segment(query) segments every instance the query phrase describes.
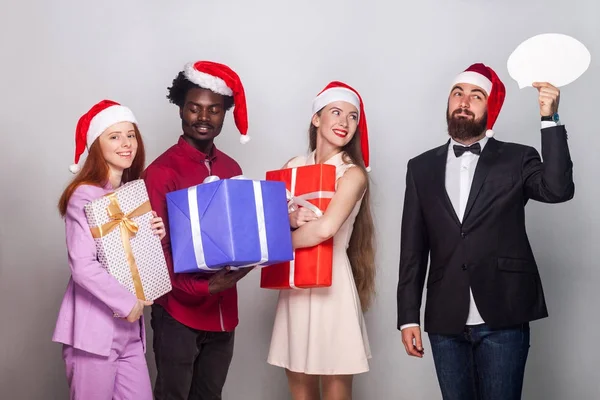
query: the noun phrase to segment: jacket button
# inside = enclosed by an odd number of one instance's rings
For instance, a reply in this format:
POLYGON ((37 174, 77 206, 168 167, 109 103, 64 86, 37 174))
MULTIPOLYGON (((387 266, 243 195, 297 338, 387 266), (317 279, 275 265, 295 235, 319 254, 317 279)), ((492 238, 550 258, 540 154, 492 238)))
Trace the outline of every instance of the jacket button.
POLYGON ((462 238, 466 238, 466 236, 467 236, 465 232, 461 232, 461 236, 462 238))
POLYGON ((465 271, 467 270, 467 265, 465 264, 462 265, 462 270, 465 271))

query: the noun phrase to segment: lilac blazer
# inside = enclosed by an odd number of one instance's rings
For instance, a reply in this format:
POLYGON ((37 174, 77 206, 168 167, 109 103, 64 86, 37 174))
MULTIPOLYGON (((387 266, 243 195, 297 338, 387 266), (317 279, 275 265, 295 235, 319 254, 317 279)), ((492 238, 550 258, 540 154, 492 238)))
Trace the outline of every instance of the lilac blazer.
MULTIPOLYGON (((109 357, 115 332, 115 314, 126 318, 136 303, 136 296, 119 283, 98 261, 95 243, 85 216, 84 207, 87 203, 108 193, 112 190, 89 185, 81 185, 74 192, 69 201, 65 218, 67 250, 71 276, 61 304, 55 329, 52 340, 91 353, 109 357)), ((143 347, 146 352, 145 327, 143 317, 140 324, 143 347)))

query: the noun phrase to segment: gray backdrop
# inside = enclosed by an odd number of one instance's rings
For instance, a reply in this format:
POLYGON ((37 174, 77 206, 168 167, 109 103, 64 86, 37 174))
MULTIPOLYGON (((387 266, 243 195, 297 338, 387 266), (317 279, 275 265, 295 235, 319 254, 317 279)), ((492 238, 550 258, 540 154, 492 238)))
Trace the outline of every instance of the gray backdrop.
MULTIPOLYGON (((527 207, 527 221, 533 249, 538 258, 551 318, 532 324, 532 344, 526 374, 524 399, 600 399, 600 382, 596 368, 598 359, 599 247, 598 130, 600 33, 598 0, 544 1, 425 0, 420 2, 362 1, 308 1, 289 3, 275 0, 211 2, 195 1, 121 1, 85 2, 73 0, 2 0, 0 16, 0 83, 1 175, 0 217, 0 397, 11 400, 68 398, 59 344, 50 342, 59 304, 69 276, 64 243, 64 226, 56 211, 57 198, 72 176, 67 169, 73 158, 75 124, 80 115, 101 98, 111 98, 132 108, 140 121, 150 161, 176 141, 180 131, 177 109, 165 99, 166 88, 187 60, 209 59, 230 64, 242 77, 247 94, 252 142, 242 147, 230 114, 217 144, 240 162, 246 175, 257 179, 305 149, 311 101, 327 82, 338 78, 356 87, 364 97, 370 130, 374 208, 378 238, 378 300, 366 317, 373 354, 370 372, 355 378, 355 399, 440 399, 430 350, 422 361, 406 357, 396 325, 395 299, 404 179, 407 159, 446 141, 444 114, 449 86, 454 76, 473 62, 482 61, 494 67, 507 86, 507 99, 495 128, 498 139, 528 144, 540 149, 539 118, 535 89, 520 89, 508 75, 505 60, 523 39, 540 33, 561 32, 580 39, 592 53, 592 63, 585 76, 562 90, 561 118, 568 128, 576 185, 575 199, 563 205, 544 205, 532 202, 527 207)), ((288 399, 285 372, 266 363, 277 293, 259 289, 259 273, 253 273, 240 283, 240 322, 233 361, 224 394, 225 399, 288 399)), ((148 352, 149 367, 154 377, 153 354, 148 352)))

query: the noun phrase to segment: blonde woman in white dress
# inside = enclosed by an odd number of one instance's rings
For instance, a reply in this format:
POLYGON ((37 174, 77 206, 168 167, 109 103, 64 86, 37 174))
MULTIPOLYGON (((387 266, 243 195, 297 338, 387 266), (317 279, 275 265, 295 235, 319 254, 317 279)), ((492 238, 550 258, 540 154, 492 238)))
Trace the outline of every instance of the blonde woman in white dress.
POLYGON ((312 247, 333 237, 333 260, 332 283, 331 287, 280 291, 268 360, 270 364, 285 368, 292 397, 296 400, 331 399, 352 399, 352 375, 368 372, 371 355, 363 314, 370 305, 374 293, 375 279, 374 246, 373 242, 374 232, 369 200, 367 124, 361 97, 352 87, 340 82, 332 82, 313 100, 313 114, 309 130, 311 154, 294 158, 287 163, 284 168, 323 163, 336 166, 336 192, 324 214, 318 218, 311 210, 300 208, 289 215, 294 249, 312 247))

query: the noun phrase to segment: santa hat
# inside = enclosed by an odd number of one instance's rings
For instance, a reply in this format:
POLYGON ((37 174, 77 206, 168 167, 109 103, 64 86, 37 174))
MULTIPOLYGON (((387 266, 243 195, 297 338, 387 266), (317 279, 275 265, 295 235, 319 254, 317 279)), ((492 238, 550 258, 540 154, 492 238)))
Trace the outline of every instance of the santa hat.
POLYGON ((187 80, 203 88, 225 96, 232 96, 234 100, 234 109, 233 113, 235 123, 241 135, 240 142, 244 144, 250 141, 250 137, 247 133, 248 127, 248 122, 245 92, 241 81, 239 77, 232 69, 225 65, 209 61, 197 61, 199 62, 185 64, 184 74, 187 80))
POLYGON ((453 88, 456 84, 465 83, 473 84, 480 87, 485 91, 488 96, 487 101, 487 117, 486 136, 491 138, 494 134, 492 129, 502 107, 506 93, 504 85, 493 69, 481 63, 477 63, 472 65, 456 77, 452 85, 453 88))
POLYGON ((338 101, 345 101, 355 106, 359 111, 359 117, 358 128, 360 133, 361 147, 365 168, 370 172, 369 155, 368 133, 367 122, 362 99, 359 93, 354 89, 345 83, 337 81, 333 81, 328 84, 316 97, 313 101, 312 108, 313 115, 330 103, 338 101))
POLYGON ((75 154, 74 163, 69 168, 72 173, 77 173, 80 169, 78 164, 80 157, 87 147, 88 150, 97 138, 108 128, 116 123, 125 122, 137 123, 134 115, 130 109, 119 104, 111 100, 102 100, 94 106, 79 119, 76 129, 75 138, 75 154))

